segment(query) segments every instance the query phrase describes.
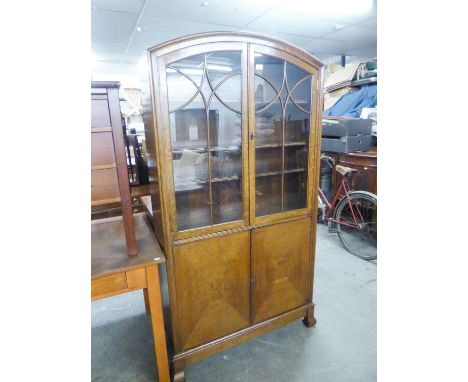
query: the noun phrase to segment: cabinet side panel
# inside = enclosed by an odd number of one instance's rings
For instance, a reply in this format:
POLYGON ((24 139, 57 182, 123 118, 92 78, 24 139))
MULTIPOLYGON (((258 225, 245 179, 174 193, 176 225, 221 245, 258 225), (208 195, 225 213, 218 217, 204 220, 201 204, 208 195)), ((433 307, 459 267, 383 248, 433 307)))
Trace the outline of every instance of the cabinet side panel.
POLYGON ((306 304, 307 295, 308 263, 311 236, 311 218, 306 218, 288 222, 276 224, 252 230, 252 253, 251 258, 252 280, 252 321, 257 323, 306 304))
POLYGON ((156 152, 156 136, 155 131, 156 127, 154 123, 150 89, 149 84, 149 76, 141 81, 142 89, 143 118, 145 129, 145 137, 147 164, 148 165, 150 190, 152 209, 154 231, 159 243, 164 251, 165 247, 162 212, 161 207, 160 181, 156 152))
POLYGON ((186 350, 234 332, 249 326, 250 320, 250 279, 249 256, 250 235, 248 231, 238 233, 218 236, 211 238, 173 246, 178 305, 180 336, 182 350, 186 350))

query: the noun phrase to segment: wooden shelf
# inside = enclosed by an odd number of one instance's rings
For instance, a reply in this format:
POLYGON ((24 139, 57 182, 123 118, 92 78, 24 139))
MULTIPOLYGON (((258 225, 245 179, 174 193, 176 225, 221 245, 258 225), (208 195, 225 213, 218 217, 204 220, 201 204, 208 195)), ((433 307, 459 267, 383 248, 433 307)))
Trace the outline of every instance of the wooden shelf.
MULTIPOLYGON (((234 176, 222 177, 215 177, 211 179, 211 182, 214 183, 229 181, 239 180, 240 179, 239 175, 232 175, 234 176)), ((209 184, 208 183, 208 179, 204 180, 196 179, 191 182, 195 185, 209 184)), ((176 188, 177 190, 177 186, 176 184, 176 188)))
MULTIPOLYGON (((182 154, 184 150, 187 150, 193 152, 200 153, 204 153, 208 151, 208 147, 202 148, 192 148, 186 147, 188 148, 174 148, 172 151, 173 154, 182 154)), ((235 146, 231 146, 236 148, 235 149, 228 147, 212 147, 210 148, 210 152, 226 151, 241 151, 241 147, 235 146)))
POLYGON ((369 77, 371 78, 366 78, 358 80, 352 81, 350 86, 358 86, 377 83, 377 77, 369 77))
MULTIPOLYGON (((275 171, 271 172, 268 172, 256 174, 256 177, 264 177, 268 176, 281 175, 281 171, 275 171)), ((296 169, 286 170, 285 169, 284 174, 289 174, 303 172, 305 171, 305 168, 298 168, 296 169)))
POLYGON ((237 175, 232 175, 234 176, 223 177, 219 177, 213 178, 211 179, 212 183, 222 182, 224 181, 228 181, 239 180, 239 176, 237 175))
MULTIPOLYGON (((287 142, 283 145, 286 147, 296 146, 300 146, 307 145, 307 142, 303 141, 299 141, 297 142, 287 142)), ((271 144, 266 144, 258 146, 256 146, 256 149, 271 148, 277 148, 282 146, 281 144, 273 143, 271 144)))

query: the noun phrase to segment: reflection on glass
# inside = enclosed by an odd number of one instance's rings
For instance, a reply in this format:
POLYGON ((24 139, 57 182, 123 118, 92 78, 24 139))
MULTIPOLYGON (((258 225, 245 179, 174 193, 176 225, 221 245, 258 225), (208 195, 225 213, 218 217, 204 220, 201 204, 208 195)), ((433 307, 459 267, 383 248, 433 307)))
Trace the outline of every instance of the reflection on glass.
MULTIPOLYGON (((241 123, 242 125, 241 115, 231 110, 217 99, 213 99, 210 107, 219 111, 220 117, 219 124, 214 125, 210 125, 211 135, 217 138, 212 140, 211 171, 212 194, 213 198, 213 224, 217 224, 242 219, 242 148, 241 144, 242 136, 241 123)), ((233 107, 241 108, 241 105, 235 103, 240 102, 240 94, 233 93, 231 97, 227 97, 221 100, 229 100, 233 107)), ((237 77, 240 88, 240 76, 237 77)), ((236 86, 231 89, 236 90, 236 86)))
POLYGON ((284 189, 285 187, 284 196, 284 211, 297 209, 306 208, 307 196, 307 173, 303 171, 297 171, 287 172, 286 170, 284 178, 284 189))
POLYGON ((170 130, 171 135, 174 181, 176 197, 177 229, 182 230, 208 226, 242 219, 242 141, 241 114, 242 110, 241 93, 241 52, 216 52, 193 56, 168 65, 166 70, 168 86, 170 130))
POLYGON ((256 215, 261 216, 296 209, 307 208, 307 186, 309 126, 311 105, 312 76, 308 73, 289 62, 273 57, 255 53, 255 139, 256 149, 255 153, 256 183, 256 215))
POLYGON ((281 171, 280 174, 270 173, 272 174, 261 174, 261 176, 256 177, 255 189, 256 211, 256 216, 261 216, 282 212, 281 177, 281 171))

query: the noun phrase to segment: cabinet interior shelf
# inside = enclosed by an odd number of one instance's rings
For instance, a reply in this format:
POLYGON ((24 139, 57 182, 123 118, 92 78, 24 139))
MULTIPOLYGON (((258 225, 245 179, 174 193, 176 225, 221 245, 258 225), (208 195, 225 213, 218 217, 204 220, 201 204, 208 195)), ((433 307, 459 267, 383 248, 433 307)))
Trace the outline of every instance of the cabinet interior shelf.
MULTIPOLYGON (((193 152, 200 153, 204 153, 208 151, 208 147, 200 148, 193 148, 187 147, 185 148, 176 148, 172 150, 173 155, 174 154, 181 154, 186 150, 193 152)), ((233 151, 240 151, 240 148, 236 146, 235 148, 221 147, 211 147, 209 151, 211 152, 228 151, 232 152, 233 151)))
MULTIPOLYGON (((282 146, 282 144, 274 143, 270 144, 265 144, 256 146, 256 149, 271 148, 277 148, 282 146)), ((303 141, 299 141, 297 142, 285 142, 284 146, 287 147, 298 146, 302 146, 307 145, 307 142, 303 141)))
MULTIPOLYGON (((208 179, 204 180, 200 179, 195 179, 197 180, 191 180, 188 182, 184 182, 176 183, 175 185, 176 191, 189 191, 190 187, 186 189, 178 190, 178 186, 182 186, 183 184, 187 184, 195 186, 198 185, 202 185, 207 184, 209 183, 208 179)), ((211 183, 215 183, 227 181, 233 181, 238 180, 241 178, 237 175, 232 175, 234 176, 224 177, 216 177, 211 179, 211 183)), ((193 187, 192 190, 197 189, 197 187, 193 187)))
MULTIPOLYGON (((211 179, 211 182, 214 183, 239 180, 241 178, 237 175, 232 175, 234 176, 224 177, 216 177, 211 179)), ((269 172, 265 172, 256 174, 256 177, 265 177, 270 176, 281 175, 281 171, 273 171, 269 172)), ((304 168, 295 168, 297 169, 284 170, 284 174, 289 174, 298 173, 306 171, 306 169, 304 168)), ((198 179, 193 181, 192 180, 192 184, 202 185, 204 184, 208 184, 208 179, 206 180, 202 180, 198 179)), ((176 184, 176 188, 177 190, 177 186, 176 184)))
MULTIPOLYGON (((268 172, 260 173, 256 174, 256 177, 264 177, 268 176, 281 175, 282 172, 280 171, 271 171, 273 172, 268 172)), ((297 169, 284 170, 284 174, 289 174, 303 172, 305 171, 305 168, 295 168, 297 169)))
MULTIPOLYGON (((240 176, 236 175, 232 175, 234 176, 222 177, 213 177, 211 180, 212 183, 215 183, 219 182, 228 181, 238 180, 240 176)), ((208 179, 206 180, 197 180, 197 183, 200 184, 206 184, 208 183, 208 179)))
MULTIPOLYGON (((200 153, 204 153, 208 151, 208 147, 200 148, 193 148, 188 147, 184 148, 175 148, 172 150, 173 154, 182 154, 184 150, 188 150, 194 152, 200 153)), ((240 151, 240 147, 231 148, 229 147, 211 147, 209 152, 228 151, 240 151)), ((258 149, 277 148, 283 145, 279 143, 272 143, 270 144, 264 144, 256 146, 255 148, 258 149)), ((295 142, 285 142, 284 146, 287 147, 299 146, 303 146, 307 145, 307 141, 299 141, 295 142)))

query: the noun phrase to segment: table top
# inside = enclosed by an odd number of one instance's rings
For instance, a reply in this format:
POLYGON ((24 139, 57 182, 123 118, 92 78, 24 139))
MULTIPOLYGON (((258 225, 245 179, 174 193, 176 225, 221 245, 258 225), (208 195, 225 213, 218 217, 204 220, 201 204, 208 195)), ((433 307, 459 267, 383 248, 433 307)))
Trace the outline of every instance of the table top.
POLYGON ((374 158, 377 157, 377 147, 375 146, 373 146, 369 151, 365 152, 358 152, 346 154, 345 155, 355 156, 366 157, 370 157, 374 158))
POLYGON ((126 246, 123 221, 121 216, 105 219, 94 220, 91 224, 91 274, 92 278, 99 277, 110 274, 120 272, 149 264, 156 264, 165 262, 164 254, 144 213, 134 214, 135 230, 138 252, 137 256, 128 256, 126 246))

